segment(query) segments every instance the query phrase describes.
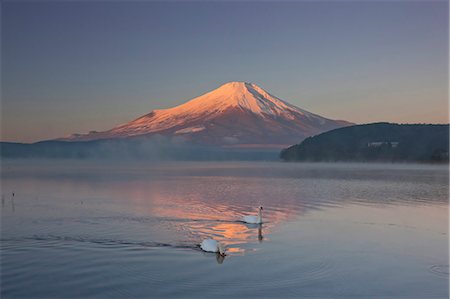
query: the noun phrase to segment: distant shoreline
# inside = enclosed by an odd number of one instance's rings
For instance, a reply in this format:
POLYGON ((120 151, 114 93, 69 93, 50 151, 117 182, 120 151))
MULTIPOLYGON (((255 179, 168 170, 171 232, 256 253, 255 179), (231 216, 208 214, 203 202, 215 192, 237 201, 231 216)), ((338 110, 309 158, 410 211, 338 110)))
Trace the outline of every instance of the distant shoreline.
POLYGON ((433 163, 444 164, 449 162, 449 125, 411 124, 375 123, 346 127, 333 130, 308 138, 299 144, 283 149, 280 154, 281 159, 288 162, 367 162, 406 163, 410 162, 417 163, 433 163))

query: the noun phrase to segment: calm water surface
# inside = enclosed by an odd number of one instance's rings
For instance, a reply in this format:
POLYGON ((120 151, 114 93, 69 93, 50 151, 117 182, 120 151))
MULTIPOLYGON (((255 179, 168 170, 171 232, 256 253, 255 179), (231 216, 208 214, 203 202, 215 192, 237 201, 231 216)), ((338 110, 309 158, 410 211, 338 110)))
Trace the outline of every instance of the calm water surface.
POLYGON ((107 163, 82 162, 4 161, 2 166, 1 257, 1 297, 52 298, 85 297, 106 298, 248 298, 252 297, 295 298, 447 298, 449 285, 448 234, 448 171, 447 166, 367 164, 296 164, 255 162, 107 163), (200 251, 197 244, 210 236, 226 244, 228 255, 224 258, 200 251), (248 225, 238 221, 245 214, 255 214, 259 205, 264 206, 263 225, 248 225))

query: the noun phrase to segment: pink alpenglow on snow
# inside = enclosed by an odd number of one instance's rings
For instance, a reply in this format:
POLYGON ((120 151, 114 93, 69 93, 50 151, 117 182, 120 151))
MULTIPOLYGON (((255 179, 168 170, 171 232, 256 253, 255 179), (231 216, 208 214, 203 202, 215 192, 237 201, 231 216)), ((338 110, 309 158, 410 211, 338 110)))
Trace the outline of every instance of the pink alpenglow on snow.
POLYGON ((216 89, 191 100, 181 105, 168 109, 154 110, 147 114, 132 121, 103 132, 91 132, 87 134, 75 134, 59 140, 74 141, 82 141, 102 139, 127 138, 141 136, 159 135, 180 138, 192 143, 233 147, 281 147, 297 143, 309 136, 315 135, 329 130, 350 125, 353 123, 340 120, 332 120, 304 110, 286 102, 272 95, 254 83, 240 82, 229 82, 216 89))

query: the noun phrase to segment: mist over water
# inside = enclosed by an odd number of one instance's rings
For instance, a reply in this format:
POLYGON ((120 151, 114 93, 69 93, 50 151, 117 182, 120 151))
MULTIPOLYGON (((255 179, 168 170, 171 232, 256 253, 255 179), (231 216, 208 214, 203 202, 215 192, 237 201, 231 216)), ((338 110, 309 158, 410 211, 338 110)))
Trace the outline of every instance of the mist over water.
POLYGON ((50 160, 51 164, 60 163, 59 159, 63 159, 80 161, 87 160, 91 163, 115 164, 121 161, 155 162, 162 161, 221 161, 226 160, 255 161, 274 161, 279 159, 280 145, 273 148, 262 145, 256 145, 248 147, 238 145, 231 143, 225 146, 208 145, 191 142, 180 136, 171 137, 159 135, 150 136, 112 139, 104 139, 89 141, 70 141, 51 140, 28 144, 0 142, 0 156, 5 159, 30 159, 29 163, 33 163, 33 160, 50 160))
POLYGON ((1 289, 2 298, 27 297, 98 297, 231 298, 265 297, 286 298, 311 297, 365 297, 369 296, 403 298, 416 297, 446 297, 448 292, 448 170, 446 165, 391 164, 323 164, 263 162, 165 162, 49 160, 4 160, 2 164, 1 289), (225 259, 201 251, 197 246, 203 239, 211 237, 223 242, 228 250, 225 259), (263 206, 263 225, 249 225, 240 221, 243 215, 256 214, 259 205, 263 206))

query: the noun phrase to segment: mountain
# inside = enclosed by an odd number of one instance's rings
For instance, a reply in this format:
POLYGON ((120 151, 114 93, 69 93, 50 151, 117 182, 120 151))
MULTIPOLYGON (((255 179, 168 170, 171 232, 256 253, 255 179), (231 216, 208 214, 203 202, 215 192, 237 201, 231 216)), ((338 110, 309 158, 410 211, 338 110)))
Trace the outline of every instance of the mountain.
POLYGON ((57 139, 61 141, 88 141, 106 139, 126 138, 159 135, 195 144, 243 148, 248 147, 272 148, 281 147, 298 142, 309 136, 340 127, 351 125, 351 123, 345 121, 328 119, 299 108, 284 101, 274 96, 255 84, 243 82, 229 82, 212 91, 191 100, 181 105, 169 109, 155 110, 132 121, 102 132, 91 131, 87 134, 74 134, 68 137, 57 139))
POLYGON ((301 143, 282 150, 280 157, 286 161, 372 161, 395 162, 449 162, 449 125, 412 124, 374 123, 362 125, 351 126, 330 131, 306 139, 301 143))

